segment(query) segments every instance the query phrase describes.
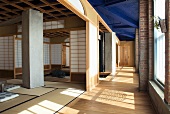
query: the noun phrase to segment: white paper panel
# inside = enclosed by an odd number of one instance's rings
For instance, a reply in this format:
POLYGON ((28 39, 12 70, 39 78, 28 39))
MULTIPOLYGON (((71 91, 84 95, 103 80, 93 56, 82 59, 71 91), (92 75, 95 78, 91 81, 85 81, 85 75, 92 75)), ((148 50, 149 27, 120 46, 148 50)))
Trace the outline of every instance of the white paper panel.
MULTIPOLYGON (((66 66, 70 66, 70 57, 69 54, 70 56, 69 51, 70 53, 69 47, 66 47, 66 66)), ((66 43, 66 45, 67 45, 67 44, 66 43)))
POLYGON ((45 37, 43 39, 44 42, 48 42, 49 44, 50 40, 50 39, 45 37))
POLYGON ((50 64, 61 64, 62 60, 61 58, 62 54, 61 56, 62 52, 62 45, 60 44, 51 44, 51 61, 52 63, 50 64))
POLYGON ((82 70, 80 67, 79 72, 86 72, 86 69, 83 68, 82 70))
POLYGON ((15 37, 19 38, 22 38, 22 35, 18 35, 15 37))
POLYGON ((22 25, 21 25, 16 26, 18 27, 18 32, 22 32, 22 25))
POLYGON ((80 1, 81 0, 68 0, 73 6, 83 14, 84 14, 84 9, 80 1))
POLYGON ((46 29, 51 29, 64 28, 64 20, 58 20, 58 21, 45 22, 43 23, 43 27, 44 31, 46 29))
POLYGON ((15 68, 21 68, 22 66, 22 40, 15 40, 15 68))
POLYGON ((82 30, 78 31, 70 31, 70 45, 71 47, 70 46, 71 54, 71 72, 86 72, 86 37, 85 30, 82 30))
POLYGON ((13 36, 8 36, 6 37, 0 37, 0 69, 5 70, 13 70, 13 63, 14 65, 13 60, 13 49, 14 51, 13 47, 14 49, 13 36))
MULTIPOLYGON (((70 31, 70 34, 73 35, 77 36, 78 32, 76 31, 70 31)), ((72 37, 71 36, 71 38, 72 38, 72 37)))
POLYGON ((44 65, 49 65, 50 63, 50 53, 48 52, 50 52, 49 48, 49 44, 43 44, 43 49, 44 59, 43 57, 44 61, 44 65))

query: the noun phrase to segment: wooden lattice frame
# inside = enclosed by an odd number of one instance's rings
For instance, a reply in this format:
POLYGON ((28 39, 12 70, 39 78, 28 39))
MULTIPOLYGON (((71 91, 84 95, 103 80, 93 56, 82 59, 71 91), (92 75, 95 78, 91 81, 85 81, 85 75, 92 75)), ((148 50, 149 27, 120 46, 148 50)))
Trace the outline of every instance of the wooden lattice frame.
POLYGON ((11 0, 1 0, 0 3, 0 23, 7 20, 14 18, 18 16, 20 16, 23 11, 31 8, 32 9, 38 10, 43 13, 44 13, 44 20, 46 20, 61 19, 66 18, 71 16, 75 16, 75 14, 73 13, 64 6, 58 2, 57 1, 57 0, 53 2, 48 2, 48 0, 11 0))

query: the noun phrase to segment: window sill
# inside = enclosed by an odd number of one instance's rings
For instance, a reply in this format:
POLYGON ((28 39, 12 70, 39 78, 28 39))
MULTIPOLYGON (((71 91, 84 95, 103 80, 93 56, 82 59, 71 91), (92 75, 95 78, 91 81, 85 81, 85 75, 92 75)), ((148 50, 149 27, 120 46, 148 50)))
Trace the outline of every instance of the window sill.
POLYGON ((162 89, 162 88, 159 87, 159 85, 156 85, 159 83, 154 81, 150 81, 149 80, 150 84, 156 92, 160 97, 163 101, 164 99, 164 93, 162 89))
POLYGON ((160 89, 160 88, 155 81, 149 81, 149 94, 153 103, 155 109, 158 113, 159 114, 170 114, 170 106, 165 103, 164 100, 164 93, 162 89, 160 89))

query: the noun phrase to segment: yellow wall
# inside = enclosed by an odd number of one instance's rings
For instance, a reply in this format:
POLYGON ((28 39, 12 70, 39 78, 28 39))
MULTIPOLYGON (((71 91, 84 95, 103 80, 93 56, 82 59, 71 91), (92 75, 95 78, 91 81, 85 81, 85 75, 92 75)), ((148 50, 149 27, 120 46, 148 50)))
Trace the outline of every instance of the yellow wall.
POLYGON ((81 27, 85 27, 86 26, 86 22, 77 16, 75 17, 70 17, 65 19, 65 28, 70 28, 81 27))
POLYGON ((64 43, 65 39, 69 38, 67 37, 59 37, 55 38, 50 38, 50 42, 52 43, 61 44, 59 43, 64 43))

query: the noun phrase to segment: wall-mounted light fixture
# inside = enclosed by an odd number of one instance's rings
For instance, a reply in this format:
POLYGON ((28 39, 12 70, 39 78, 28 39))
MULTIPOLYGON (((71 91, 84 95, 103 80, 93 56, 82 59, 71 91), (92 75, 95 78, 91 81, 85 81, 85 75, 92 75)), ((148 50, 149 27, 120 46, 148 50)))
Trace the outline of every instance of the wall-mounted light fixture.
POLYGON ((165 19, 161 19, 160 18, 159 23, 161 30, 162 34, 163 33, 167 32, 166 21, 165 19))

